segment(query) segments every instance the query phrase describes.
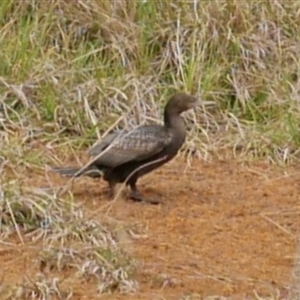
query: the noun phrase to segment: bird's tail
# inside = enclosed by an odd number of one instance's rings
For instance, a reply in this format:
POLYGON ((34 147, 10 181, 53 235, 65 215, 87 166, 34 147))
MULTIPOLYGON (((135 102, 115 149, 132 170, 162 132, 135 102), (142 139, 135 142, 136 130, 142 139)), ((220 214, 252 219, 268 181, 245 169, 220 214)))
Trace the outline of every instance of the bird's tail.
POLYGON ((56 167, 58 168, 52 168, 51 171, 58 173, 63 176, 66 177, 75 177, 86 176, 94 178, 98 178, 102 176, 103 174, 103 172, 96 167, 92 165, 90 166, 85 167, 87 168, 75 168, 71 167, 63 168, 56 167))

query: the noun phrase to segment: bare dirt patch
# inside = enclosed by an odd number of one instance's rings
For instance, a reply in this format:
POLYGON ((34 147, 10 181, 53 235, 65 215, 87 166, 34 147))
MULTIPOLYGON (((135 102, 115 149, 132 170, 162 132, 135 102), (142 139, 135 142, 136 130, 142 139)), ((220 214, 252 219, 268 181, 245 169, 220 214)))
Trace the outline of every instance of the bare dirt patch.
MULTIPOLYGON (((262 163, 240 164, 230 161, 220 161, 212 163, 193 161, 192 166, 185 170, 186 164, 181 159, 177 159, 154 173, 140 180, 140 189, 144 194, 161 199, 163 204, 156 206, 135 203, 121 198, 111 204, 107 196, 105 183, 85 178, 77 179, 72 190, 76 201, 80 202, 88 208, 92 215, 97 215, 104 220, 113 220, 120 239, 125 249, 138 263, 140 267, 136 275, 140 285, 138 295, 108 295, 107 299, 164 299, 182 299, 186 295, 205 296, 220 295, 240 299, 246 296, 253 297, 255 292, 264 296, 280 294, 287 295, 292 287, 296 287, 293 275, 297 256, 297 242, 300 226, 299 183, 300 175, 295 168, 279 168, 262 163)), ((18 282, 22 277, 24 272, 31 273, 29 265, 30 247, 19 254, 14 250, 0 252, 0 258, 3 270, 10 270, 4 280, 18 282)), ((92 284, 76 287, 74 299, 97 299, 92 284)), ((67 180, 51 174, 52 183, 63 185, 67 180)), ((39 175, 37 182, 42 184, 43 178, 39 175)))

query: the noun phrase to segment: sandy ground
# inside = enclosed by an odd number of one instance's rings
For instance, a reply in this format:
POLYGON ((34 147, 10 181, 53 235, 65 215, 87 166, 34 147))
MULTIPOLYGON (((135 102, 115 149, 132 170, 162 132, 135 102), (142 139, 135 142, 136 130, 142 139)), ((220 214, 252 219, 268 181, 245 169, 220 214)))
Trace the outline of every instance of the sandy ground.
MULTIPOLYGON (((288 295, 296 290, 300 282, 294 274, 297 267, 297 244, 300 226, 300 173, 294 168, 276 168, 263 163, 239 164, 232 161, 221 161, 206 163, 195 160, 187 170, 183 160, 178 158, 159 170, 141 179, 139 185, 141 192, 147 196, 161 200, 162 204, 156 206, 132 202, 121 198, 113 203, 108 211, 105 205, 111 203, 107 195, 104 182, 86 178, 79 178, 73 188, 75 200, 83 203, 92 214, 105 215, 117 221, 118 227, 125 229, 120 232, 120 239, 125 250, 139 262, 141 268, 136 277, 140 284, 137 295, 123 295, 117 294, 104 296, 100 299, 198 299, 215 295, 226 296, 232 299, 253 299, 256 293, 263 296, 276 295, 282 299, 287 299, 288 295)), ((18 282, 26 271, 30 275, 30 257, 35 255, 28 249, 20 253, 16 251, 0 251, 0 259, 3 270, 9 270, 9 279, 18 282)), ((93 285, 76 286, 73 299, 98 299, 93 285)), ((67 180, 53 175, 53 182, 63 185, 67 180)))

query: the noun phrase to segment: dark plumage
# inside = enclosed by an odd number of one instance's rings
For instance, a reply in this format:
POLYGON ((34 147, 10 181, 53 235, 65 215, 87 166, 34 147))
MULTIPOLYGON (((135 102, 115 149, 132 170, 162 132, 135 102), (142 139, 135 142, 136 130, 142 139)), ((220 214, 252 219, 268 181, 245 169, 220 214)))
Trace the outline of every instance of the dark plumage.
MULTIPOLYGON (((144 200, 139 193, 136 185, 138 178, 148 173, 169 161, 176 155, 184 142, 186 137, 186 131, 184 121, 180 116, 181 113, 190 109, 194 108, 199 104, 198 99, 185 93, 177 93, 171 97, 166 106, 164 112, 164 125, 147 125, 138 127, 131 131, 109 134, 101 141, 95 144, 87 153, 95 159, 86 167, 82 169, 76 168, 56 168, 52 170, 64 176, 77 177, 84 175, 95 178, 101 177, 108 182, 113 196, 115 193, 115 184, 124 182, 131 187, 131 199, 137 201, 142 201, 144 200)), ((153 201, 150 203, 158 203, 153 201)))

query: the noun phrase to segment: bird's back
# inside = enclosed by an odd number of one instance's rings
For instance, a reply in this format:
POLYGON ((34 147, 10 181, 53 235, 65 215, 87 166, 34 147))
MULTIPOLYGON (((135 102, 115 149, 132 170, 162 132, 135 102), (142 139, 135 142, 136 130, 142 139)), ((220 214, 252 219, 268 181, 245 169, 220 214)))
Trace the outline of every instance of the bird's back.
POLYGON ((94 163, 102 167, 114 168, 131 161, 140 161, 146 159, 148 159, 157 154, 170 144, 172 140, 172 134, 166 127, 159 125, 144 125, 146 126, 141 126, 131 131, 113 133, 108 135, 100 142, 94 145, 89 151, 89 155, 94 157, 99 155, 99 157, 94 163))

